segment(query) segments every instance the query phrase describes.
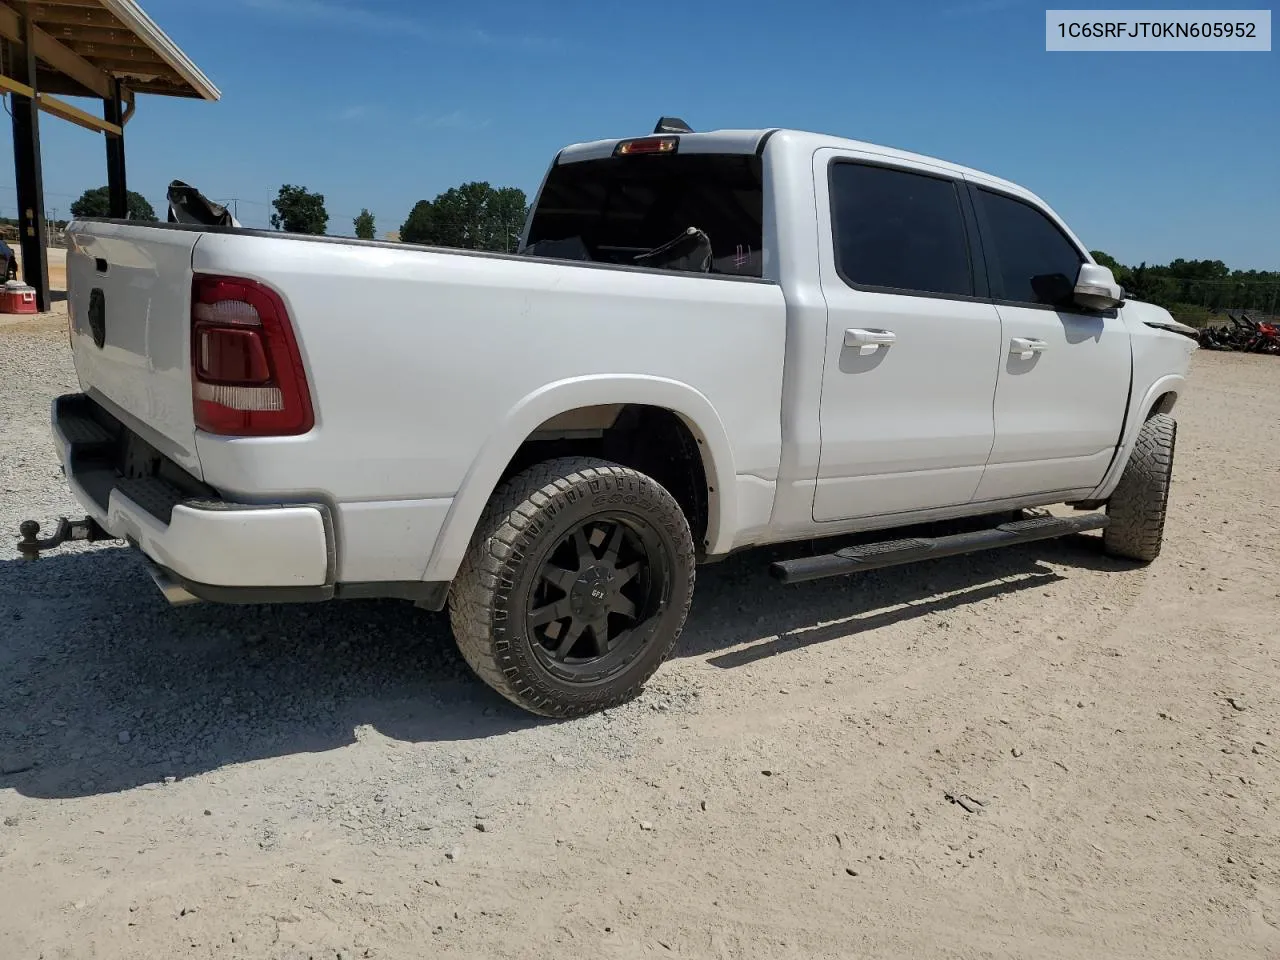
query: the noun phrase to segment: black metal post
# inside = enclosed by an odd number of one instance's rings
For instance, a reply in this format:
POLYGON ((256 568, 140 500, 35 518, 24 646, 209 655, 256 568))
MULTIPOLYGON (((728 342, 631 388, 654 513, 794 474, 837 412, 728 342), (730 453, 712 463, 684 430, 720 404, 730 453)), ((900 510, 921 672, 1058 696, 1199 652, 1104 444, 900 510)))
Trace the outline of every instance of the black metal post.
MULTIPOLYGON (((110 217, 124 219, 128 217, 128 197, 126 177, 125 149, 123 134, 117 136, 105 133, 108 182, 109 210, 110 217)), ((122 127, 123 119, 123 105, 120 80, 116 79, 112 81, 113 96, 104 100, 104 120, 122 127)))
MULTIPOLYGON (((23 280, 35 290, 38 309, 42 312, 49 310, 51 305, 47 251, 47 228, 44 205, 38 109, 32 98, 13 93, 11 97, 12 126, 23 280)), ((10 45, 10 57, 14 78, 35 89, 36 81, 36 62, 32 41, 33 26, 29 17, 22 15, 23 45, 10 45)))

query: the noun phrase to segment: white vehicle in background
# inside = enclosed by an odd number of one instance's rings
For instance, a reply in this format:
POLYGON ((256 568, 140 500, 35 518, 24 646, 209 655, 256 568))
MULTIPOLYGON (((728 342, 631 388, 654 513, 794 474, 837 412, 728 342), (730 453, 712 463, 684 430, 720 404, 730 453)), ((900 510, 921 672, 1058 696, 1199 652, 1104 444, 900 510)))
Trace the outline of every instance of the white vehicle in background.
POLYGON ((232 227, 81 219, 69 227, 70 336, 82 392, 55 401, 52 425, 70 486, 89 516, 41 542, 35 524, 24 525, 23 553, 33 557, 67 539, 119 537, 139 548, 170 599, 258 603, 397 596, 450 614, 458 644, 480 678, 526 710, 561 718, 611 706, 633 696, 674 648, 693 595, 695 565, 747 547, 986 516, 984 529, 906 535, 773 564, 773 573, 792 582, 1096 529, 1110 554, 1150 562, 1160 550, 1174 447, 1174 410, 1196 341, 1160 307, 1131 301, 1045 202, 1017 185, 942 161, 836 137, 784 130, 693 132, 667 121, 652 135, 567 146, 552 162, 515 256, 276 233, 232 227), (1065 502, 1086 513, 1024 517, 1013 512, 1065 502))

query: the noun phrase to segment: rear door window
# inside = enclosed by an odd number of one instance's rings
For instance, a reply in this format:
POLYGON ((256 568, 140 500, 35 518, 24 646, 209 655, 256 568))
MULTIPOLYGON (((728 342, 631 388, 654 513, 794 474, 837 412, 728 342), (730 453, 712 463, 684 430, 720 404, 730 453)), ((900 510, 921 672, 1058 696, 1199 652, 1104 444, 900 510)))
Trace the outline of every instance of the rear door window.
POLYGON ((974 280, 959 186, 954 180, 902 169, 838 160, 831 168, 830 187, 836 266, 842 278, 854 288, 904 293, 968 297, 974 295, 974 280))

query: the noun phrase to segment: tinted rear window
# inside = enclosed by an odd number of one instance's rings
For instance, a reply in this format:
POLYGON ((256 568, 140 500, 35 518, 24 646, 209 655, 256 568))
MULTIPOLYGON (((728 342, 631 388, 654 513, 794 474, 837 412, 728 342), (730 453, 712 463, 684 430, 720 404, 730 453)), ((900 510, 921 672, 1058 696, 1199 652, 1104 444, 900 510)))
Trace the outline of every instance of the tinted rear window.
POLYGON ((972 297, 974 290, 967 238, 956 184, 951 180, 898 169, 847 162, 835 163, 830 180, 836 259, 840 272, 850 284, 878 289, 972 297))
POLYGON ((704 232, 711 242, 711 273, 759 277, 761 273, 763 195, 760 159, 753 155, 679 154, 617 157, 554 166, 544 186, 530 226, 528 246, 545 241, 580 241, 590 261, 631 265, 637 257, 674 239, 692 227, 704 232))

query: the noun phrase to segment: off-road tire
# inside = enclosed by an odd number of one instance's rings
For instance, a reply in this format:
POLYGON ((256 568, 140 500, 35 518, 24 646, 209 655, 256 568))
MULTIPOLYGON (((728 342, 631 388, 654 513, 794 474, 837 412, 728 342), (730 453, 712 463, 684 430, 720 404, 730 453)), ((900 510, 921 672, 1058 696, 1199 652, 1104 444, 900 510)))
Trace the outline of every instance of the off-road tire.
POLYGON ((1103 531, 1104 550, 1113 556, 1144 562, 1153 561, 1161 551, 1174 456, 1177 424, 1173 417, 1167 414, 1156 414, 1145 422, 1119 482, 1107 503, 1107 513, 1111 522, 1103 531))
POLYGON ((695 577, 695 549, 687 519, 673 496, 653 479, 633 469, 595 458, 573 457, 542 462, 507 480, 492 496, 449 593, 449 608, 453 632, 461 653, 479 678, 513 703, 537 715, 563 719, 606 709, 632 699, 669 655, 681 634, 692 597, 695 577), (636 653, 614 676, 569 680, 550 671, 545 646, 535 651, 536 629, 527 623, 526 613, 552 551, 563 548, 564 538, 585 523, 608 517, 644 524, 658 560, 666 559, 665 588, 652 596, 654 613, 643 621, 645 635, 636 637, 636 653))

